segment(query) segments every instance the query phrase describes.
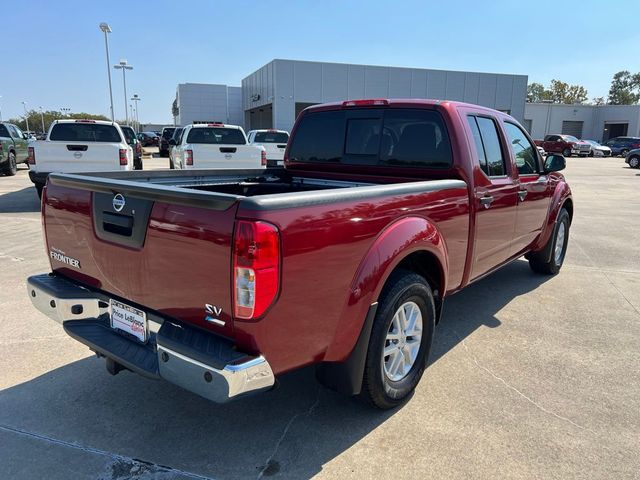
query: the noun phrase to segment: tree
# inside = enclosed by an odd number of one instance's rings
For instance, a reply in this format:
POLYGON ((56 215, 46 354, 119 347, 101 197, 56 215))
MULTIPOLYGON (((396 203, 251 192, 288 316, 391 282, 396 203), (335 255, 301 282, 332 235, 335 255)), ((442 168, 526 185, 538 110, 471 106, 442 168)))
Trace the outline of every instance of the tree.
MULTIPOLYGON (((26 115, 28 119, 29 127, 31 131, 38 132, 42 132, 42 122, 44 118, 44 132, 48 131, 51 124, 54 120, 65 118, 75 118, 99 120, 110 120, 103 115, 90 114, 85 112, 70 113, 66 116, 62 112, 53 110, 43 111, 42 116, 39 110, 29 110, 26 115)), ((9 119, 9 123, 12 123, 16 125, 22 130, 27 130, 27 123, 24 116, 22 117, 9 119)))
POLYGON ((179 114, 179 109, 178 105, 177 98, 173 100, 172 107, 172 115, 173 117, 177 117, 179 114))
POLYGON ((595 97, 591 100, 593 104, 598 106, 605 105, 606 103, 605 97, 595 97))
POLYGON ((547 102, 565 104, 580 104, 585 102, 588 98, 588 92, 582 85, 571 85, 565 82, 553 79, 550 84, 549 88, 545 88, 542 84, 534 82, 528 85, 527 90, 527 102, 547 102))
POLYGON ((609 92, 608 103, 612 105, 626 105, 635 104, 640 101, 640 72, 633 75, 628 71, 624 70, 614 74, 609 92))

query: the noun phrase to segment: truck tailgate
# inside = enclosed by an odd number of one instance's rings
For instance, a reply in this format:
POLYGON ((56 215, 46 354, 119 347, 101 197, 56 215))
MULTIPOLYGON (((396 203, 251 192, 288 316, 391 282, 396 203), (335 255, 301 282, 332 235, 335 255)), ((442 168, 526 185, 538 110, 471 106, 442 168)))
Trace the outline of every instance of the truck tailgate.
POLYGON ((98 289, 132 306, 155 312, 229 336, 233 335, 231 287, 231 243, 237 204, 233 199, 204 207, 175 202, 158 195, 145 194, 144 189, 164 187, 144 187, 140 193, 126 187, 127 182, 120 182, 118 192, 106 187, 93 187, 89 184, 74 188, 57 181, 54 174, 50 180, 43 199, 43 221, 52 270, 92 288, 98 289), (221 310, 216 323, 205 320, 207 303, 221 310))
POLYGON ((209 144, 194 144, 186 148, 193 150, 193 168, 213 168, 228 169, 232 168, 237 169, 250 169, 261 168, 261 151, 260 147, 248 145, 231 145, 209 144))
POLYGON ((127 145, 123 144, 74 141, 46 141, 36 143, 36 169, 40 172, 54 172, 58 171, 69 172, 98 172, 122 169, 119 158, 119 149, 127 149, 127 145))

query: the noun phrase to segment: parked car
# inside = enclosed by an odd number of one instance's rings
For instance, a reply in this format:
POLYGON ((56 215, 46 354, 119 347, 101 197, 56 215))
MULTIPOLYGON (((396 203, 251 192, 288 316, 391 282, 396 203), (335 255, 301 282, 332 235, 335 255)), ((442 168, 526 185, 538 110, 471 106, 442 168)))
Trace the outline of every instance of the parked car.
POLYGON ((593 140, 584 140, 591 145, 591 151, 590 156, 601 157, 607 157, 611 156, 611 150, 609 147, 602 145, 597 142, 593 140))
POLYGON ((640 137, 633 137, 619 136, 621 137, 616 137, 605 142, 605 145, 611 149, 612 155, 626 156, 629 151, 635 149, 640 148, 640 137))
POLYGON ((162 157, 169 156, 169 150, 170 148, 169 141, 172 137, 177 127, 164 127, 159 138, 159 156, 162 157))
POLYGON ((547 153, 544 149, 544 148, 540 146, 536 146, 538 151, 542 157, 544 157, 548 154, 547 153))
POLYGON ((172 137, 169 142, 169 165, 170 169, 174 169, 173 157, 173 153, 175 149, 175 146, 180 144, 182 140, 182 133, 184 129, 183 127, 176 127, 172 137))
MULTIPOLYGON (((446 298, 524 254, 535 273, 558 274, 565 258, 574 206, 569 186, 559 171, 565 167, 564 157, 552 153, 543 162, 527 132, 511 116, 484 107, 456 102, 376 99, 319 105, 307 108, 298 116, 286 154, 285 169, 228 171, 137 172, 113 172, 90 175, 51 175, 43 197, 42 215, 52 272, 28 278, 28 294, 35 307, 64 326, 65 332, 106 359, 110 374, 126 369, 154 378, 164 379, 211 400, 222 401, 273 387, 276 376, 315 363, 318 380, 330 388, 360 396, 381 409, 397 406, 415 389, 426 367, 433 338, 446 298)), ((185 136, 199 129, 221 127, 186 127, 185 136)))
POLYGON ((45 141, 36 142, 28 147, 30 168, 29 175, 40 197, 50 172, 59 172, 70 173, 79 172, 90 172, 131 170, 133 166, 133 149, 129 145, 121 128, 117 123, 108 121, 77 119, 54 120, 51 125, 45 141))
POLYGON ((636 149, 635 149, 628 152, 625 158, 625 163, 626 163, 632 168, 640 168, 640 148, 636 149))
POLYGON ((535 142, 537 146, 541 146, 547 153, 559 153, 566 157, 570 157, 571 155, 588 156, 591 150, 591 146, 586 142, 582 141, 571 135, 557 134, 549 134, 544 137, 544 140, 536 140, 535 142))
POLYGON ((244 131, 240 126, 228 125, 216 122, 205 124, 194 124, 185 126, 181 136, 181 142, 175 145, 171 160, 173 168, 184 169, 199 169, 206 168, 229 169, 248 169, 265 168, 267 163, 265 147, 248 145, 244 131))
POLYGON ((0 171, 5 175, 12 176, 17 173, 17 165, 21 163, 27 163, 28 159, 28 138, 27 134, 22 132, 16 125, 9 123, 0 123, 0 171))
POLYGON ((136 134, 133 128, 129 126, 120 126, 126 138, 128 144, 132 147, 133 151, 133 165, 135 170, 143 170, 142 155, 142 149, 141 142, 137 138, 136 134))
POLYGON ((267 129, 262 130, 251 130, 247 135, 248 144, 253 145, 265 147, 267 158, 267 167, 283 166, 284 153, 286 148, 289 137, 289 133, 283 130, 267 129))
POLYGON ((138 135, 138 139, 139 139, 143 147, 158 146, 159 142, 158 136, 153 132, 140 132, 138 135))

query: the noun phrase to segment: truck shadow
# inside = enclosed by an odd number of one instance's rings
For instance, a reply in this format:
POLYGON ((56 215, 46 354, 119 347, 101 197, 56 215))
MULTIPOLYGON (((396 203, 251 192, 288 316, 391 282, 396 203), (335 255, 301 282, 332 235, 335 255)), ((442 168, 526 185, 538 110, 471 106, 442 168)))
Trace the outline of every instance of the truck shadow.
POLYGON ((0 213, 12 213, 35 212, 40 212, 40 200, 34 187, 30 186, 25 188, 0 195, 0 213))
MULTIPOLYGON (((144 379, 127 372, 111 377, 106 373, 103 360, 89 357, 53 370, 39 377, 0 392, 0 425, 153 463, 155 468, 161 465, 216 478, 255 478, 261 473, 278 478, 308 478, 322 471, 324 465, 354 445, 402 409, 384 412, 366 407, 356 400, 322 388, 315 381, 313 368, 306 368, 283 377, 277 388, 269 392, 222 405, 216 405, 169 384, 144 379)), ((480 327, 496 328, 501 325, 495 314, 514 298, 536 288, 549 278, 532 274, 525 261, 517 261, 448 300, 442 323, 438 324, 431 363, 435 363, 480 327)), ((25 451, 24 474, 28 479, 28 458, 25 451)), ((64 462, 60 462, 61 473, 64 478, 64 462)), ((378 454, 383 455, 386 447, 381 446, 378 454)), ((390 462, 396 455, 389 450, 390 462)))

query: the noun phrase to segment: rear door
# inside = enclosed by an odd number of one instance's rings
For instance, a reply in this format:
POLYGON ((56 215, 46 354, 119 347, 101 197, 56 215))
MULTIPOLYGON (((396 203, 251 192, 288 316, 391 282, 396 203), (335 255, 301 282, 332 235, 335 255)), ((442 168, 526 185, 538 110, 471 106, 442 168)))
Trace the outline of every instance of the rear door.
POLYGON ((122 137, 119 130, 113 125, 94 123, 90 121, 75 121, 55 124, 52 128, 47 141, 38 144, 36 154, 36 163, 38 171, 53 172, 83 172, 120 170, 127 167, 128 163, 122 166, 120 162, 120 149, 129 151, 129 147, 122 137))
POLYGON ((512 122, 504 121, 503 124, 510 150, 510 154, 518 172, 518 201, 516 225, 511 249, 513 254, 525 250, 540 234, 547 218, 551 196, 550 187, 548 177, 544 174, 541 158, 535 146, 520 126, 512 122))
POLYGON ((508 160, 508 153, 496 119, 484 114, 474 114, 470 112, 466 116, 466 126, 472 142, 472 156, 477 164, 474 173, 475 187, 474 194, 476 205, 474 258, 470 279, 478 278, 501 264, 511 257, 511 246, 516 218, 518 184, 511 169, 511 164, 508 160))

